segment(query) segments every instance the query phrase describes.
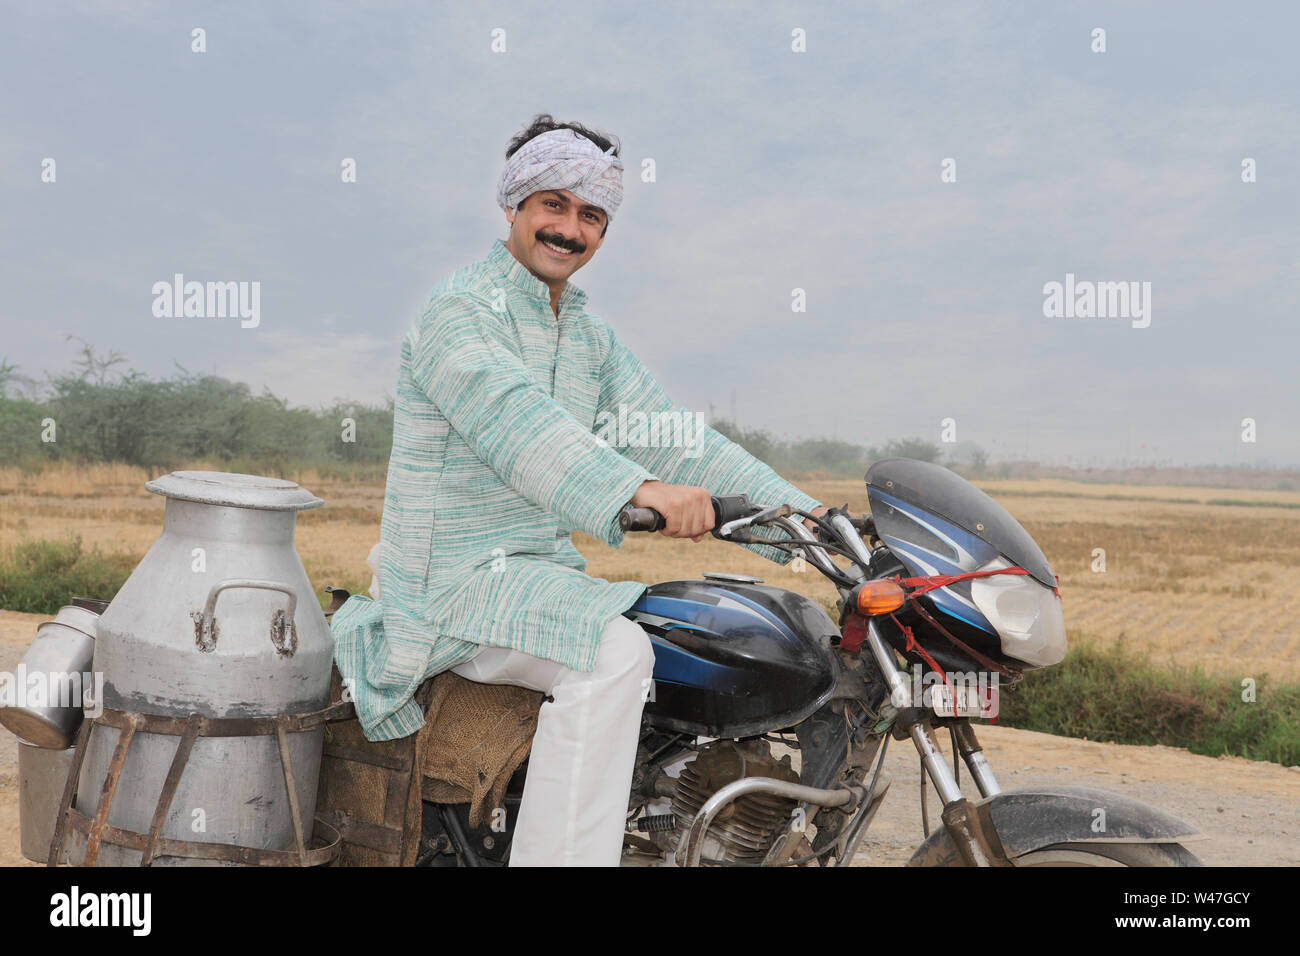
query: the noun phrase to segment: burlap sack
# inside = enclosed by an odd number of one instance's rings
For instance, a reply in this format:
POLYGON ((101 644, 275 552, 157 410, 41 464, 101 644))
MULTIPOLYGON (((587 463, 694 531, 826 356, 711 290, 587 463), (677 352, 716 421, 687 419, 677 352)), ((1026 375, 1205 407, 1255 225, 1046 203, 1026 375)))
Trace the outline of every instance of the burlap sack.
POLYGON ((494 809, 502 806, 508 780, 529 752, 544 694, 518 686, 475 683, 449 671, 434 677, 426 715, 426 726, 419 734, 426 737, 421 750, 420 764, 424 777, 424 798, 443 803, 470 802, 470 826, 479 827, 494 809))

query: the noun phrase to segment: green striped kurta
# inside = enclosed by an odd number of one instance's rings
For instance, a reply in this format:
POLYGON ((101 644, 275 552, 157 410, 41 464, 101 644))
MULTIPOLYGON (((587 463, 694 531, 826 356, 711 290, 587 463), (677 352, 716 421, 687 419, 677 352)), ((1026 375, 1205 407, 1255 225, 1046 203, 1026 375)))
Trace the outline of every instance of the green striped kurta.
MULTIPOLYGON (((633 435, 627 445, 607 430, 611 416, 672 412, 675 406, 641 363, 600 319, 585 311, 586 294, 569 282, 560 297, 558 319, 551 309, 549 290, 497 240, 488 256, 454 273, 439 285, 403 341, 395 405, 394 433, 381 526, 380 601, 354 594, 332 617, 336 665, 351 692, 364 731, 371 740, 395 739, 418 731, 424 719, 412 696, 424 679, 470 659, 481 645, 509 647, 583 671, 593 669, 600 633, 609 621, 632 606, 646 585, 591 578, 569 535, 576 528, 617 548, 623 540, 616 515, 646 479, 701 486, 715 493, 747 493, 755 503, 814 508, 818 503, 707 425, 690 446, 633 435)), ((780 549, 750 544, 751 549, 782 564, 790 557, 780 549)))

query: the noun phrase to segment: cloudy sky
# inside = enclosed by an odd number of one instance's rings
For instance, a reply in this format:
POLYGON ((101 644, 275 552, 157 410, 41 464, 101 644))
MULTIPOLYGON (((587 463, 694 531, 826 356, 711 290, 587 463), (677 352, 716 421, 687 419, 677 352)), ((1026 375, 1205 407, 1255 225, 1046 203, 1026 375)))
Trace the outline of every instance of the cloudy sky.
POLYGON ((0 39, 0 353, 34 378, 72 368, 74 334, 157 378, 183 367, 222 375, 312 406, 338 398, 378 403, 394 390, 400 339, 435 284, 507 234, 494 194, 507 140, 538 111, 617 135, 627 168, 625 201, 602 249, 574 280, 680 404, 787 436, 831 435, 869 445, 909 434, 940 441, 942 420, 995 456, 1090 464, 1140 462, 1300 465, 1300 92, 1294 48, 1300 12, 1284 3, 855 3, 3 3, 0 39), (153 284, 179 273, 191 280, 260 282, 260 320, 155 317, 153 284), (1045 316, 1045 284, 1089 282, 1151 283, 1147 317, 1045 316), (344 159, 356 160, 356 183, 341 181, 344 159), (792 289, 804 289, 806 312, 792 311, 792 289), (1256 442, 1242 442, 1245 418, 1254 419, 1256 442), (193 29, 203 29, 206 52, 193 52, 193 29))

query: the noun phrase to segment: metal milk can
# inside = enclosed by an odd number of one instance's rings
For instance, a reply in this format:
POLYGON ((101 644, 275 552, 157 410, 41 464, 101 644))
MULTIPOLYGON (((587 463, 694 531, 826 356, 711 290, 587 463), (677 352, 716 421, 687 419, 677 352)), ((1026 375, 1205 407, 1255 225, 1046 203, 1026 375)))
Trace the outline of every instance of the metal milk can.
MULTIPOLYGON (((103 675, 104 716, 118 712, 119 730, 98 720, 90 726, 74 806, 82 814, 94 818, 107 777, 116 773, 116 788, 103 826, 148 836, 152 865, 198 863, 199 858, 166 855, 166 840, 224 844, 258 850, 289 850, 310 843, 324 730, 320 727, 238 736, 205 736, 206 731, 150 733, 164 722, 132 715, 178 718, 201 727, 199 718, 262 718, 318 712, 328 704, 333 644, 324 615, 294 545, 295 513, 324 503, 291 481, 239 474, 182 470, 148 482, 146 488, 167 498, 163 531, 99 619, 92 667, 103 675), (121 734, 129 734, 116 766, 111 766, 121 734), (292 763, 292 789, 281 763, 286 755, 292 763), (295 834, 295 812, 305 832, 295 834), (186 761, 177 753, 190 746, 186 761)), ((139 865, 143 850, 106 839, 90 857, 100 865, 139 865)), ((69 846, 86 846, 86 832, 69 832, 69 846)), ((202 862, 248 862, 230 854, 202 862)))
POLYGON ((44 701, 20 706, 0 706, 0 722, 18 738, 38 747, 62 750, 70 747, 83 718, 83 700, 93 696, 93 673, 91 669, 98 613, 86 607, 73 604, 61 608, 54 619, 41 624, 20 665, 20 672, 44 681, 48 689, 44 701))
POLYGON ((47 862, 56 822, 56 811, 73 761, 73 748, 53 749, 40 747, 19 739, 18 743, 19 817, 20 851, 26 859, 42 864, 47 862))

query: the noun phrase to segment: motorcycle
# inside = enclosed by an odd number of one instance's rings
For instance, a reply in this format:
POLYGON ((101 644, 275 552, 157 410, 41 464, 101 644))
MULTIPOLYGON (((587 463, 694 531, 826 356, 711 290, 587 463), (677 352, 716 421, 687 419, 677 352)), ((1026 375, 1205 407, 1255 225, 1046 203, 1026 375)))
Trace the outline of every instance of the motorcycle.
MULTIPOLYGON (((837 590, 838 623, 813 600, 744 575, 715 573, 652 585, 625 614, 649 632, 655 654, 629 802, 622 865, 849 866, 891 784, 884 761, 890 740, 910 740, 941 802, 940 822, 909 859, 910 866, 1200 866, 1181 842, 1199 835, 1193 827, 1155 808, 1099 789, 1066 786, 1003 791, 977 739, 971 717, 992 715, 997 693, 1033 670, 1061 662, 1067 638, 1055 575, 1038 545, 1004 508, 959 476, 942 466, 904 458, 874 462, 866 476, 870 514, 858 518, 838 507, 819 518, 785 505, 760 507, 741 495, 714 495, 714 538, 739 544, 762 544, 786 550, 824 575, 837 590), (959 754, 980 797, 964 795, 955 763, 959 754), (943 727, 950 733, 955 762, 950 768, 935 738, 943 727)), ((505 797, 505 828, 469 825, 468 805, 424 802, 419 866, 505 865, 527 771, 526 760, 511 778, 505 797)), ((657 511, 627 507, 619 517, 624 531, 657 531, 664 525, 657 511)))

